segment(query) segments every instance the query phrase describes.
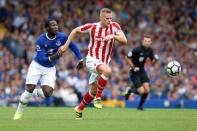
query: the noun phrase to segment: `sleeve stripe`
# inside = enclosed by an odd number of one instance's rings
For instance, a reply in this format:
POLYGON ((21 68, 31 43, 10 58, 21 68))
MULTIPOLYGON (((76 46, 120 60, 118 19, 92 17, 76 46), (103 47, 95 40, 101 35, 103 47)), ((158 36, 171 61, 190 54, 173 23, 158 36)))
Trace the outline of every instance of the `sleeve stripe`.
POLYGON ((121 29, 119 25, 116 23, 112 23, 113 26, 118 30, 120 30, 121 29))
POLYGON ((83 26, 81 29, 81 31, 84 31, 92 27, 92 24, 90 24, 83 26))

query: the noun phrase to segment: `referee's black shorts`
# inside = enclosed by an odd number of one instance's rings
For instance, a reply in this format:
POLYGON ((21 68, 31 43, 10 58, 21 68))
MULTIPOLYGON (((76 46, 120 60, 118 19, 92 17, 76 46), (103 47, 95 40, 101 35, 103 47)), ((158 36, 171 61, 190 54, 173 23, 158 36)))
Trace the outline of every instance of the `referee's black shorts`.
POLYGON ((138 88, 142 86, 144 82, 145 84, 146 82, 149 83, 150 81, 145 70, 143 70, 145 69, 141 70, 137 72, 130 71, 130 75, 131 81, 132 81, 134 86, 136 87, 134 88, 138 88))

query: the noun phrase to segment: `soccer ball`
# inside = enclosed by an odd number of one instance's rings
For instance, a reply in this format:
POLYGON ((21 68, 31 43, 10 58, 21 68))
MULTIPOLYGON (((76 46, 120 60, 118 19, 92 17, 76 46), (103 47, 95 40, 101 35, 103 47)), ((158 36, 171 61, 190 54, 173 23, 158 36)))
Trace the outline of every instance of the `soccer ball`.
POLYGON ((170 76, 175 76, 179 75, 179 74, 181 71, 181 66, 179 62, 175 61, 171 61, 167 64, 166 71, 170 76))

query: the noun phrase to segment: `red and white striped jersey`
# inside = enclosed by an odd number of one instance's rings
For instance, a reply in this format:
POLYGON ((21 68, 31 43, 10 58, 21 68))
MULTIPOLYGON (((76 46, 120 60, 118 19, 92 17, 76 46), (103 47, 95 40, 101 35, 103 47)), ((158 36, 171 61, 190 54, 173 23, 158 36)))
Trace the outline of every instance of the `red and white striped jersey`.
POLYGON ((88 55, 99 60, 102 60, 103 63, 107 64, 109 63, 111 58, 110 58, 112 51, 113 45, 115 40, 114 39, 106 41, 104 41, 104 36, 110 35, 114 34, 114 35, 120 30, 121 30, 120 26, 115 22, 111 22, 110 26, 106 28, 102 28, 100 24, 100 22, 96 23, 87 24, 80 26, 81 32, 84 33, 89 33, 90 37, 90 42, 88 48, 89 48, 88 53, 88 55))

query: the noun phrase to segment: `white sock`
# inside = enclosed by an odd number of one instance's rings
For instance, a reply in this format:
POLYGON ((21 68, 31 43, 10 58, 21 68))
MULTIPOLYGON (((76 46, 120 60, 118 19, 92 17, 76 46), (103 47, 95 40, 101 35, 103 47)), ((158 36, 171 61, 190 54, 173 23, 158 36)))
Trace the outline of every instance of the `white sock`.
POLYGON ((34 89, 33 94, 32 92, 33 96, 44 98, 45 98, 45 96, 42 89, 40 88, 38 89, 34 89))
POLYGON ((24 109, 23 110, 24 107, 29 101, 32 96, 32 93, 30 93, 25 90, 25 91, 21 96, 20 101, 18 106, 17 111, 18 112, 22 113, 24 109), (21 104, 21 102, 22 102, 22 103, 21 104))

